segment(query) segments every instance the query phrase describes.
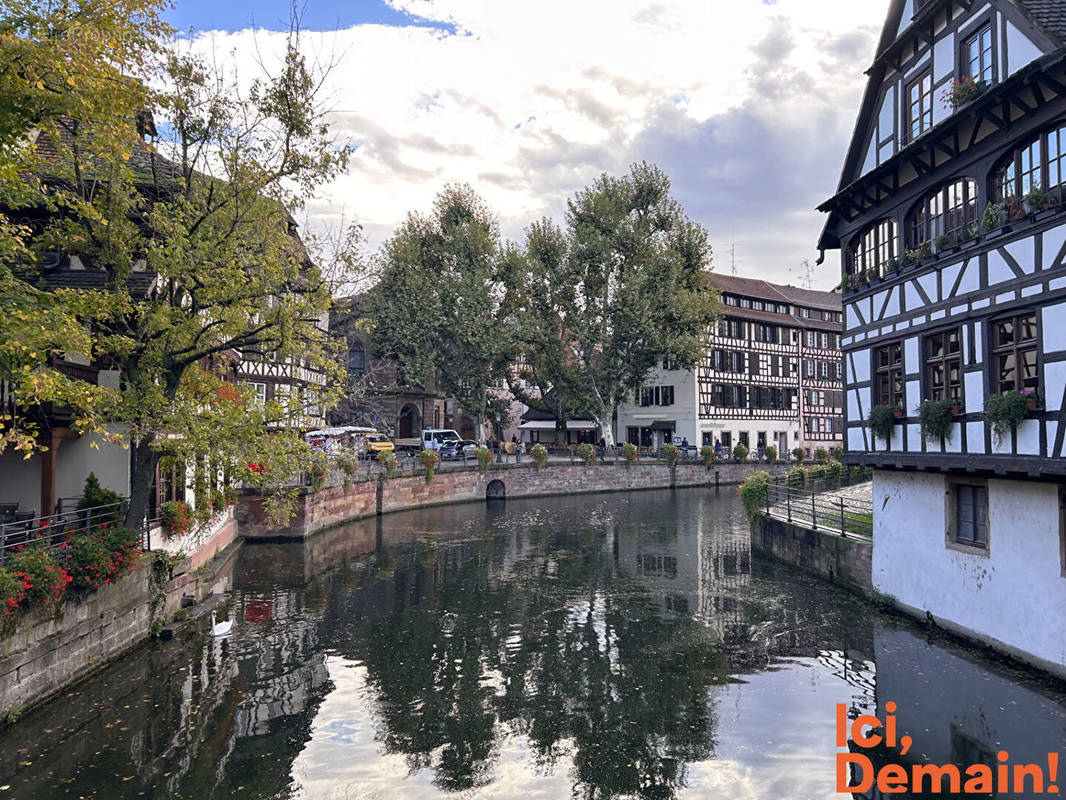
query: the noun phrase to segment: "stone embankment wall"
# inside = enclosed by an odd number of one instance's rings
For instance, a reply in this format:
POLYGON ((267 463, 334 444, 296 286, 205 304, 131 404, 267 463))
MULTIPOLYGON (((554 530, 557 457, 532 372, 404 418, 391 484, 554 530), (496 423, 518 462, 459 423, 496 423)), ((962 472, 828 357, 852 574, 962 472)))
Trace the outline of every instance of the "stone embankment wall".
POLYGON ((131 573, 88 594, 73 594, 57 609, 37 608, 18 618, 12 632, 0 639, 0 722, 64 689, 150 638, 153 613, 170 615, 180 606, 183 595, 199 601, 228 587, 236 548, 232 545, 237 536, 237 525, 231 513, 212 527, 207 536, 181 560, 173 565, 173 574, 153 589, 151 557, 145 554, 131 573))
MULTIPOLYGON (((243 497, 237 511, 241 536, 246 539, 267 539, 306 538, 317 532, 345 522, 378 514, 445 504, 482 501, 489 497, 522 498, 575 494, 655 489, 739 484, 756 469, 767 467, 747 464, 721 464, 708 469, 701 464, 680 464, 673 472, 664 464, 635 465, 631 467, 616 465, 549 465, 539 471, 532 465, 503 465, 483 471, 476 468, 440 470, 428 484, 422 472, 397 474, 386 480, 361 481, 347 486, 337 486, 299 496, 293 519, 281 529, 272 523, 265 512, 261 498, 252 496, 243 497)), ((773 474, 782 474, 788 469, 783 464, 767 468, 773 474)))
POLYGON ((877 596, 872 579, 872 541, 825 531, 814 530, 758 513, 752 523, 752 545, 754 549, 794 565, 870 598, 877 596))

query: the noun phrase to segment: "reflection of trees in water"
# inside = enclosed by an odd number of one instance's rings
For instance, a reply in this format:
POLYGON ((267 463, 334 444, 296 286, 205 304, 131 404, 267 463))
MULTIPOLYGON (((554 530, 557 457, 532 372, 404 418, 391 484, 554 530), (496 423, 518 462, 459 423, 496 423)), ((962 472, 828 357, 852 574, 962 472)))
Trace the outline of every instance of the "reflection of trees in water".
POLYGON ((437 787, 455 792, 487 783, 503 727, 527 739, 541 768, 552 768, 563 755, 573 759, 576 794, 589 797, 633 796, 670 799, 684 783, 686 763, 713 755, 715 717, 706 697, 709 686, 722 675, 725 666, 701 626, 687 618, 664 619, 645 591, 616 577, 601 535, 591 529, 550 536, 543 529, 524 541, 551 543, 516 561, 512 537, 497 537, 490 557, 473 542, 438 546, 437 559, 428 559, 423 548, 395 557, 393 580, 410 600, 396 614, 371 625, 363 642, 352 641, 366 666, 384 724, 380 736, 389 752, 406 753, 412 768, 433 768, 437 787), (500 568, 510 574, 505 582, 494 579, 500 568), (424 587, 418 597, 409 595, 412 586, 424 587))

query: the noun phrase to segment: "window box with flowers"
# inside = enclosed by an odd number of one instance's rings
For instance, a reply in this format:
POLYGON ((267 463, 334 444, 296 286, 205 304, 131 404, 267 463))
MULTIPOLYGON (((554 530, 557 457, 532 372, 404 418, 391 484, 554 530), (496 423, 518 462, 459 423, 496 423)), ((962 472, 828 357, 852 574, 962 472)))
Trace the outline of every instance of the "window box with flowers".
POLYGON ((1014 390, 989 396, 986 400, 985 405, 984 418, 991 428, 998 442, 1002 442, 1008 433, 1013 434, 1021 423, 1028 417, 1030 412, 1039 409, 1040 403, 1039 396, 1032 390, 1027 389, 1020 391, 1014 390))
POLYGON ((980 96, 987 90, 988 84, 982 80, 976 80, 969 76, 964 76, 957 80, 954 80, 949 88, 945 92, 943 99, 945 108, 956 110, 980 96))
POLYGON ((160 506, 160 516, 163 535, 168 540, 186 535, 192 528, 194 523, 194 514, 189 504, 183 501, 167 501, 160 506))

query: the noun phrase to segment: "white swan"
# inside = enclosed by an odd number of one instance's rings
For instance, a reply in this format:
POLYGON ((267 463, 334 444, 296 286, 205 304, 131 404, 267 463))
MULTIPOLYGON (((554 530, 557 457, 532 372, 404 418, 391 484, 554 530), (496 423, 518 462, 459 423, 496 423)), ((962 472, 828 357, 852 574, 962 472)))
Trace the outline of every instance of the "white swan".
POLYGON ((216 613, 213 609, 211 613, 211 622, 210 637, 224 637, 229 635, 231 631, 233 623, 231 620, 220 623, 216 622, 216 613))

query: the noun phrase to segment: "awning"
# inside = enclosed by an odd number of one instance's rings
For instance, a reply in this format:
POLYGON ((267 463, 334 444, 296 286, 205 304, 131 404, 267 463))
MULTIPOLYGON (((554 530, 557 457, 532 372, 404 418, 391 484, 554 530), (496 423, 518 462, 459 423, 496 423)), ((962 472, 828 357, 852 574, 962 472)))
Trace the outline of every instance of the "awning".
POLYGON ((662 430, 673 431, 676 427, 676 421, 671 421, 657 420, 650 426, 652 430, 662 430))
MULTIPOLYGON (((556 430, 557 422, 550 420, 545 420, 541 421, 531 421, 523 423, 519 426, 519 430, 556 430)), ((597 427, 595 422, 581 421, 567 421, 567 430, 572 431, 594 430, 597 427)))

